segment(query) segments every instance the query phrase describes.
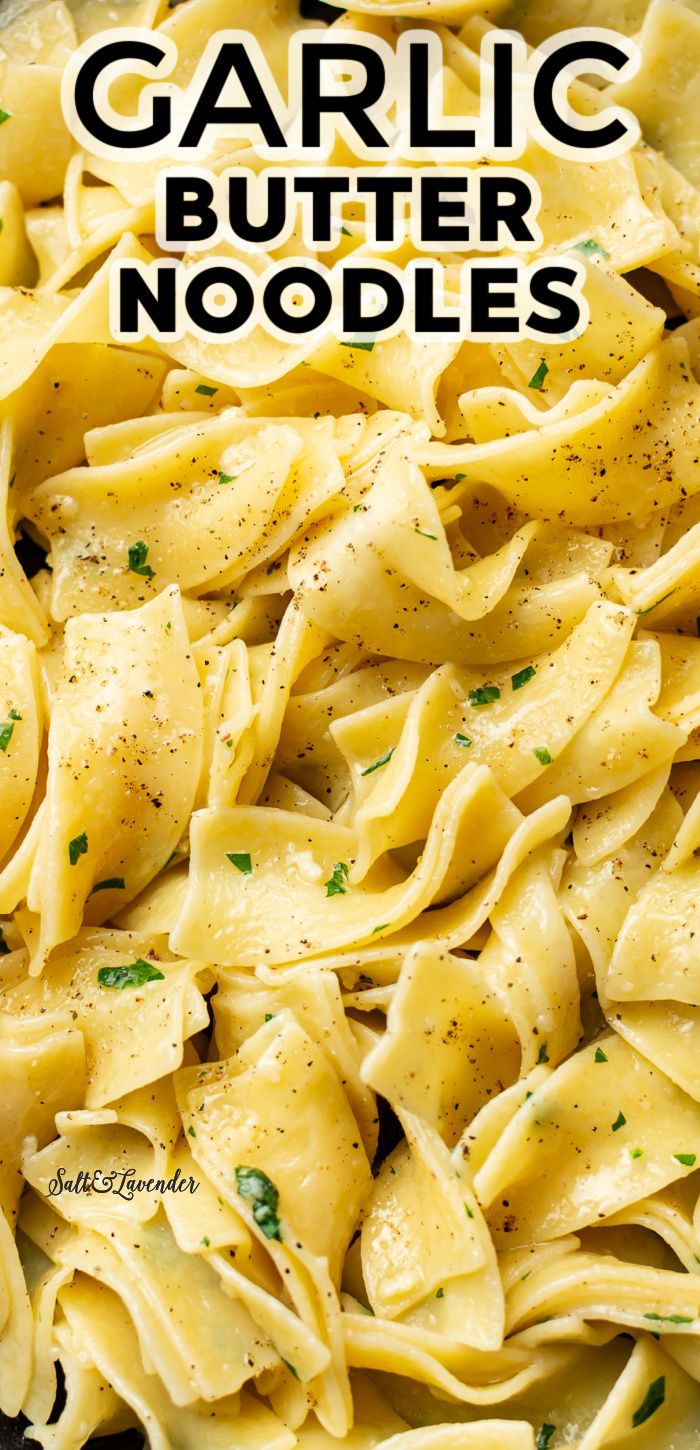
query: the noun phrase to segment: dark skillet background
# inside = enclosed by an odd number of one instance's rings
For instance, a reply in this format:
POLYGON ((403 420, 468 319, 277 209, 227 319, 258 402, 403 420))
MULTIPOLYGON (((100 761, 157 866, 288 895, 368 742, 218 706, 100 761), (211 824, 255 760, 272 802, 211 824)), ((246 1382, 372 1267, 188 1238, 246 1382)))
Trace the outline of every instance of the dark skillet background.
MULTIPOLYGON (((33 1450, 39 1450, 38 1443, 30 1439, 24 1439, 24 1429, 29 1422, 22 1416, 12 1420, 0 1414, 0 1450, 33 1450)), ((107 1437, 99 1437, 88 1442, 90 1450, 142 1450, 145 1444, 144 1438, 139 1432, 131 1431, 107 1437)))

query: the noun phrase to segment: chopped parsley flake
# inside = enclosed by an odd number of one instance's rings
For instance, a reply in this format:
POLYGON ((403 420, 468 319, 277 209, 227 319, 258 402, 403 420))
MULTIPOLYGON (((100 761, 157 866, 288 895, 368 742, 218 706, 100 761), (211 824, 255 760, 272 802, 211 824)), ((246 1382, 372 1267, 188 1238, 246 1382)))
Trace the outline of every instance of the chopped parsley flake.
POLYGON ((693 1323, 694 1321, 693 1317, 684 1316, 678 1314, 664 1315, 653 1312, 646 1312, 643 1317, 648 1320, 659 1322, 667 1322, 676 1325, 683 1325, 693 1323))
POLYGON ((466 477, 466 474, 458 472, 454 476, 454 481, 457 482, 463 481, 466 477))
POLYGON ((376 925, 373 929, 372 934, 375 934, 384 930, 389 926, 389 922, 376 925))
POLYGON ((264 1022, 267 1023, 274 1019, 275 1014, 268 1012, 264 1014, 264 1022))
POLYGON ((331 897, 337 894, 345 894, 346 889, 345 884, 348 874, 348 867, 346 863, 339 862, 334 865, 332 876, 328 881, 324 883, 326 890, 326 896, 331 897))
POLYGON ((643 609, 636 610, 635 612, 640 618, 649 614, 672 596, 675 592, 675 586, 659 599, 655 601, 650 605, 643 609))
POLYGON ((187 1130, 188 1135, 194 1138, 196 1137, 196 1131, 194 1127, 190 1125, 187 1130))
POLYGON ((444 1288, 440 1287, 436 1292, 436 1298, 440 1299, 444 1297, 444 1288))
POLYGON ((651 1383, 641 1404, 632 1416, 632 1424, 635 1428, 646 1421, 661 1407, 665 1399, 665 1376, 661 1376, 651 1383))
POLYGON ((280 1225, 277 1210, 279 1197, 278 1190, 266 1174, 258 1169, 238 1165, 235 1169, 236 1182, 238 1194, 251 1201, 253 1218, 267 1239, 281 1240, 280 1225))
POLYGON ((82 855, 87 854, 88 848, 88 841, 87 834, 83 832, 75 838, 70 841, 68 848, 69 859, 71 866, 75 866, 82 855))
POLYGON ((341 226, 340 230, 342 235, 349 236, 349 237, 353 235, 351 231, 345 226, 341 226))
POLYGON ((370 352, 374 349, 375 341, 373 340, 368 342, 352 341, 341 341, 340 345, 344 347, 370 352))
POLYGON ((0 750, 4 753, 6 753, 12 738, 16 722, 21 721, 23 717, 16 710, 11 709, 8 715, 8 719, 0 724, 0 750))
POLYGON ((541 765, 546 766, 553 764, 553 758, 546 747, 537 747, 533 749, 533 753, 541 765))
POLYGON ((469 691, 468 698, 470 704, 475 707, 481 707, 492 703, 499 699, 501 694, 499 687, 495 686, 483 686, 469 691))
POLYGON ((460 747, 467 748, 471 746, 472 740, 466 735, 460 732, 457 732, 454 737, 455 741, 460 747))
POLYGON ((138 987, 155 980, 165 980, 164 974, 151 963, 139 958, 133 963, 121 966, 100 968, 97 975, 98 982, 101 987, 119 989, 138 987))
POLYGON ((235 475, 229 475, 225 473, 220 472, 218 476, 218 480, 219 484, 228 484, 236 480, 237 476, 235 475))
POLYGON ((213 386, 202 383, 196 386, 195 393, 209 397, 214 396, 218 391, 218 386, 213 386))
POLYGON ((210 1239, 205 1235, 201 1240, 201 1244, 206 1247, 210 1247, 210 1239))
POLYGON ((529 382, 528 387, 534 390, 542 391, 545 380, 549 373, 549 369, 546 363, 542 360, 529 382))
POLYGON ((574 245, 573 250, 577 250, 587 257, 595 255, 599 255, 605 260, 609 260, 610 254, 593 239, 589 238, 574 245))
POLYGON ((672 1156, 683 1166, 693 1167, 696 1162, 696 1154, 677 1153, 672 1156))
POLYGON ((99 882, 94 885, 90 894, 92 895, 104 890, 125 890, 125 882, 124 878, 118 878, 109 878, 99 882))
POLYGON ((544 1423, 539 1430, 536 1441, 535 1450, 548 1450, 552 1438, 556 1431, 556 1426, 548 1423, 544 1423))
POLYGON ((252 865, 250 853, 244 852, 233 852, 227 853, 227 859, 235 866, 237 870, 243 874, 248 875, 252 874, 252 865))
POLYGON ((11 118, 11 114, 3 109, 0 109, 0 125, 7 121, 7 120, 11 118))
POLYGON ((416 525, 415 530, 414 530, 416 534, 433 541, 437 541, 437 537, 433 534, 423 530, 416 525))
POLYGON ((282 1357, 281 1358, 283 1363, 287 1369, 297 1381, 300 1378, 298 1373, 294 1366, 288 1361, 282 1357))
POLYGON ((549 1060, 546 1043, 542 1043, 540 1046, 537 1061, 538 1065, 549 1063, 549 1060))
POLYGON ((627 1121, 622 1111, 619 1111, 618 1115, 615 1121, 612 1125, 612 1131, 615 1132, 625 1125, 627 1121))
POLYGON ((601 1063, 607 1063, 608 1059, 606 1055, 600 1047, 597 1047, 594 1058, 594 1062, 598 1064, 601 1063))
POLYGON ((633 1159, 637 1159, 643 1156, 643 1150, 637 1146, 636 1148, 630 1149, 630 1155, 633 1159))
POLYGON ((474 1214, 472 1210, 469 1206, 465 1204, 465 1210, 466 1214, 469 1219, 474 1219, 474 1214))
POLYGON ((391 759, 394 753, 395 747, 393 747, 365 769, 361 771, 361 776, 365 777, 387 764, 391 759))
POLYGON ((128 566, 130 571, 148 579, 152 578, 154 572, 150 565, 146 562, 148 555, 148 546, 142 541, 138 541, 128 548, 128 566))
POLYGON ((512 689, 515 691, 520 689, 530 682, 536 676, 537 671, 535 667, 531 665, 524 668, 511 677, 512 689))

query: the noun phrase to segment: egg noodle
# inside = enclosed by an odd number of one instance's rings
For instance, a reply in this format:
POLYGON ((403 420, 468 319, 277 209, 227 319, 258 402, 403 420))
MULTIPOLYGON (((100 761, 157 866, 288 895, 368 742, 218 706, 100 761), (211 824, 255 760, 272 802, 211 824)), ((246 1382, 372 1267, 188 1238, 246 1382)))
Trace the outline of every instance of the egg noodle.
MULTIPOLYGON (((0 1407, 47 1450, 79 1450, 92 1436, 140 1427, 153 1450, 560 1450, 695 1450, 700 1436, 700 4, 692 0, 354 0, 345 11, 289 0, 3 0, 0 40, 0 1407), (61 118, 61 73, 79 42, 121 24, 158 28, 178 44, 177 82, 185 85, 212 34, 235 25, 252 30, 282 87, 290 35, 330 23, 339 37, 371 33, 392 46, 409 25, 429 26, 443 41, 446 114, 478 114, 480 42, 494 23, 520 31, 531 46, 572 25, 605 25, 638 39, 641 69, 601 94, 638 115, 644 138, 624 156, 597 162, 551 156, 531 140, 519 165, 541 188, 541 250, 582 261, 591 323, 575 342, 281 341, 257 328, 242 340, 115 345, 109 330, 109 267, 122 259, 153 260, 157 159, 108 159, 79 150, 61 118)), ((338 211, 334 258, 379 256, 357 200, 338 211)), ((264 166, 250 147, 217 138, 204 162, 213 173, 264 166)), ((590 115, 602 90, 583 78, 572 87, 572 105, 590 115)), ((215 253, 261 269, 270 259, 226 240, 215 253)), ((309 255, 299 225, 272 256, 309 255)), ((407 237, 392 260, 406 267, 417 254, 407 237)), ((328 164, 353 164, 342 139, 328 164)), ((464 259, 440 253, 449 278, 464 259)))

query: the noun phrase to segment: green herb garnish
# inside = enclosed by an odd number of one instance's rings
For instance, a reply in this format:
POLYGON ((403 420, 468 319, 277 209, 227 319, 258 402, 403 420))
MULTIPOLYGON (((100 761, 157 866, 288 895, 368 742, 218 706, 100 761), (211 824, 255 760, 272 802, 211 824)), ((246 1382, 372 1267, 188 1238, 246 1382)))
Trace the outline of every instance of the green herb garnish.
POLYGON ((635 612, 639 618, 646 616, 657 608, 675 593, 675 586, 659 599, 655 601, 650 605, 643 609, 636 610, 635 612))
POLYGON ((88 841, 87 834, 83 832, 75 838, 70 841, 68 848, 69 859, 71 866, 75 866, 80 856, 87 854, 88 848, 88 841))
POLYGON ((542 1043, 540 1046, 537 1061, 538 1065, 549 1063, 549 1060, 546 1043, 542 1043))
POLYGON ((471 746, 472 740, 466 735, 460 732, 457 732, 454 737, 455 741, 460 747, 467 748, 471 746))
POLYGON ((677 1153, 672 1156, 683 1166, 693 1167, 696 1162, 696 1154, 677 1153))
POLYGON ((369 775, 389 762, 394 754, 395 747, 393 747, 365 769, 361 771, 361 776, 364 777, 369 775))
POLYGON ((552 1438, 556 1430, 556 1426, 545 1422, 541 1427, 538 1433, 536 1443, 535 1450, 548 1450, 552 1438))
POLYGON ((415 533, 432 541, 437 541, 437 537, 433 534, 423 530, 417 526, 414 528, 415 533))
POLYGON ((605 260, 609 260, 610 254, 601 247, 594 239, 590 238, 574 245, 573 250, 577 250, 587 257, 594 255, 599 255, 605 260))
POLYGON ((546 766, 553 764, 553 758, 546 747, 537 747, 533 749, 533 753, 541 765, 546 766))
POLYGON ((661 1376, 651 1383, 641 1404, 632 1417, 632 1424, 635 1428, 646 1421, 658 1410, 665 1400, 665 1376, 661 1376))
POLYGON ((8 719, 0 724, 0 750, 6 753, 12 738, 16 722, 21 721, 23 717, 16 710, 11 709, 8 715, 8 719))
POLYGON ((528 684, 530 680, 534 678, 537 672, 535 667, 531 665, 524 668, 511 677, 512 690, 518 690, 528 684))
POLYGON ((211 386, 203 383, 197 385, 194 393, 210 397, 214 396, 218 391, 218 386, 211 386))
POLYGON ((470 704, 475 707, 481 707, 492 703, 500 698, 501 693, 499 687, 493 686, 483 686, 469 691, 468 698, 470 704))
POLYGON ((332 877, 324 883, 326 890, 326 896, 331 897, 337 894, 345 894, 346 888, 345 884, 348 876, 348 867, 346 863, 339 862, 334 865, 332 877))
POLYGON ((252 1205, 252 1214, 255 1222, 267 1238, 281 1240, 280 1225, 277 1210, 279 1197, 278 1190, 266 1174, 260 1170, 239 1165, 235 1169, 236 1184, 239 1195, 250 1200, 252 1205))
POLYGON ((375 345, 375 341, 373 340, 368 342, 352 341, 341 341, 340 345, 349 348, 363 350, 368 352, 372 351, 375 345))
POLYGON ((229 861, 243 874, 248 875, 252 874, 252 865, 250 853, 244 852, 232 852, 226 854, 229 861))
POLYGON ((615 1121, 612 1125, 612 1131, 615 1132, 625 1125, 627 1121, 622 1111, 619 1111, 618 1115, 615 1121))
POLYGON ((694 1318, 677 1314, 669 1315, 663 1315, 652 1312, 648 1312, 643 1315, 645 1319, 657 1322, 667 1322, 676 1325, 686 1325, 694 1322, 694 1318))
POLYGON ((125 890, 125 882, 124 878, 115 878, 106 879, 95 884, 92 888, 90 896, 104 890, 125 890))
POLYGON ((150 565, 146 562, 149 550, 147 545, 142 541, 138 541, 128 548, 128 566, 130 571, 145 578, 149 579, 153 577, 153 570, 150 565))
POLYGON ((545 380, 549 373, 549 369, 546 363, 542 360, 529 382, 528 387, 534 390, 542 391, 545 380))
POLYGON ((608 1059, 606 1055, 600 1047, 597 1047, 595 1052, 594 1061, 596 1063, 601 1063, 608 1062, 608 1059))
POLYGON ((218 476, 218 480, 219 484, 228 484, 236 480, 237 476, 235 475, 230 475, 220 472, 218 476))
POLYGON ((0 125, 7 121, 7 120, 11 118, 11 114, 3 109, 0 109, 0 125))
POLYGON ((107 988, 122 989, 142 986, 149 982, 157 980, 165 980, 164 974, 151 963, 140 958, 131 964, 114 967, 104 967, 99 969, 97 979, 100 986, 107 988))

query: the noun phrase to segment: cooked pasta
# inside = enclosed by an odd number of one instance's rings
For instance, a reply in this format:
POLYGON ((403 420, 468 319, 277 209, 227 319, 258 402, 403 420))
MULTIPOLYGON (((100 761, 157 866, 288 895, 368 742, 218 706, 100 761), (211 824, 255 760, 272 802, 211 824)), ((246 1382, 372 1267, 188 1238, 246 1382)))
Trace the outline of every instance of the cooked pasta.
MULTIPOLYGON (((344 11, 270 0, 5 0, 0 11, 0 1068, 0 1408, 47 1450, 78 1450, 94 1436, 140 1428, 153 1450, 560 1450, 696 1450, 700 1436, 700 258, 699 4, 684 0, 348 0, 344 11), (277 341, 259 328, 244 340, 114 343, 109 327, 109 267, 155 256, 155 160, 111 160, 79 149, 60 115, 61 71, 82 40, 118 24, 158 28, 178 44, 178 82, 188 80, 210 34, 234 26, 252 29, 280 86, 291 34, 330 23, 338 35, 372 33, 392 45, 411 21, 442 37, 447 112, 477 113, 480 41, 493 25, 519 29, 532 46, 572 24, 607 25, 639 39, 641 70, 609 91, 640 118, 643 140, 614 161, 562 160, 530 142, 520 164, 542 188, 541 243, 528 258, 573 251, 585 267, 590 326, 575 342, 538 343, 277 341)), ((359 203, 338 210, 334 258, 375 256, 359 203)), ((205 165, 260 167, 250 147, 216 140, 205 165)), ((299 230, 272 255, 314 255, 299 230)), ((577 81, 578 105, 591 108, 596 93, 577 81)), ((340 139, 330 162, 355 164, 340 139)), ((453 279, 461 256, 440 254, 453 279)))

